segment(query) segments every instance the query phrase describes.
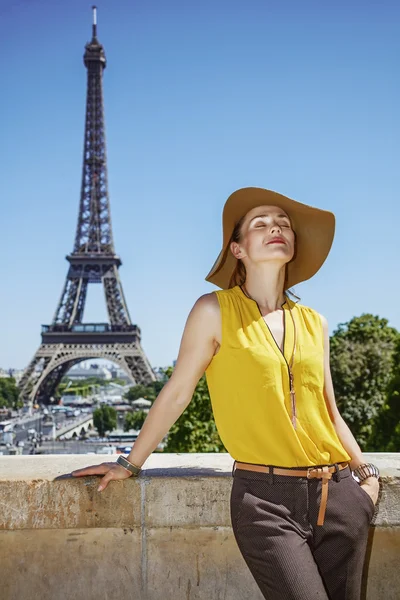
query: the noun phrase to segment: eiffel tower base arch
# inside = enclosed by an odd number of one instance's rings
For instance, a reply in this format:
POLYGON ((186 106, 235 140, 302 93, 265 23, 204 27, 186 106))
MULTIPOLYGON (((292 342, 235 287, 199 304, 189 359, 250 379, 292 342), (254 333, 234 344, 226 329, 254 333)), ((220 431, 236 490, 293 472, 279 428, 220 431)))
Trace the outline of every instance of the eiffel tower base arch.
POLYGON ((19 385, 21 398, 29 405, 38 400, 44 403, 48 404, 62 378, 72 367, 80 362, 91 359, 107 359, 121 367, 126 373, 134 384, 140 383, 145 385, 155 381, 156 377, 141 347, 133 343, 68 344, 67 343, 51 344, 42 343, 25 372, 19 385))

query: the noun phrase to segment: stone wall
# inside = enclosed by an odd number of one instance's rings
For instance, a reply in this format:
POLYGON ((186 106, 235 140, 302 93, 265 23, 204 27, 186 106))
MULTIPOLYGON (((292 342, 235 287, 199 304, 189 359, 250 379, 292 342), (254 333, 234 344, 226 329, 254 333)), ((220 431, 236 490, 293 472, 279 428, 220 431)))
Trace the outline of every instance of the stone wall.
MULTIPOLYGON (((109 457, 89 455, 0 456, 0 600, 263 600, 261 595, 236 545, 231 528, 229 508, 229 496, 232 483, 232 460, 228 454, 154 454, 149 457, 139 478, 113 482, 101 493, 97 492, 99 477, 72 478, 69 472, 86 465, 116 460, 116 456, 109 457)), ((368 600, 397 600, 400 596, 400 454, 365 454, 366 459, 379 465, 383 481, 382 492, 371 527, 364 572, 364 597, 368 600)))

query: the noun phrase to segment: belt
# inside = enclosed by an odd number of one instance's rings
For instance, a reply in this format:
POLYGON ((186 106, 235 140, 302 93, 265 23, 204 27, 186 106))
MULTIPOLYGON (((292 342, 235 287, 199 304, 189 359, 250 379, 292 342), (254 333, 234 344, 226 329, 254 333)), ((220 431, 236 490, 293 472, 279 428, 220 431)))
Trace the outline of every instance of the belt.
POLYGON ((323 525, 324 521, 328 495, 328 481, 332 478, 332 474, 344 469, 348 466, 349 463, 337 463, 333 466, 311 467, 304 469, 289 469, 278 467, 271 467, 264 465, 260 465, 235 461, 236 467, 241 469, 260 472, 264 472, 270 474, 290 476, 305 477, 309 479, 315 478, 322 479, 321 499, 317 522, 317 525, 323 525))

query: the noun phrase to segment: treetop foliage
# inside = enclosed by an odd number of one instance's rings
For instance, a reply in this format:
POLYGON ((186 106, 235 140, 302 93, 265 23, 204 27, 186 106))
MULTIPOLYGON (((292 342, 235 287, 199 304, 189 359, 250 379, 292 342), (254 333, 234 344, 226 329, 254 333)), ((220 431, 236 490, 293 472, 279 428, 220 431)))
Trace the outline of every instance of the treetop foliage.
POLYGON ((374 445, 372 437, 373 423, 385 403, 389 384, 393 375, 393 364, 394 352, 400 336, 396 329, 388 326, 388 320, 369 314, 364 314, 359 317, 354 317, 350 322, 339 325, 330 339, 330 356, 331 368, 336 400, 340 413, 348 424, 359 444, 363 447, 374 445))
POLYGON ((18 401, 19 390, 13 377, 5 377, 0 379, 0 408, 5 408, 16 409, 22 406, 22 402, 18 401))
POLYGON ((100 437, 104 437, 106 433, 115 429, 117 425, 117 411, 112 407, 107 405, 103 405, 93 411, 93 423, 98 432, 100 437))

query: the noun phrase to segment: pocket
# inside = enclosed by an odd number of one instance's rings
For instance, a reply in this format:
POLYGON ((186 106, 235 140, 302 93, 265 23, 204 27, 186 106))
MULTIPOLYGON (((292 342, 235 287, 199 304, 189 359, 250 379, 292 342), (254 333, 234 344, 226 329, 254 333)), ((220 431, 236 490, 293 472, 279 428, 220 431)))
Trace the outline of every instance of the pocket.
POLYGON ((375 511, 375 505, 370 495, 365 491, 361 485, 357 484, 360 490, 365 497, 366 495, 367 501, 370 505, 373 511, 374 509, 375 511))
POLYGON ((355 479, 351 476, 353 480, 355 486, 358 490, 358 492, 362 502, 364 503, 364 506, 368 512, 369 515, 371 520, 374 515, 376 506, 373 501, 370 495, 363 489, 361 485, 359 485, 355 479))
MULTIPOLYGON (((324 377, 324 354, 323 347, 320 347, 309 344, 300 344, 299 350, 300 358, 299 366, 300 372, 300 378, 302 385, 308 388, 313 389, 317 388, 320 389, 323 387, 324 377)), ((294 374, 296 378, 296 372, 294 374)))
POLYGON ((247 491, 250 484, 250 480, 236 476, 233 481, 231 490, 230 501, 231 521, 233 530, 236 530, 238 525, 239 519, 241 515, 244 504, 244 497, 247 491))

